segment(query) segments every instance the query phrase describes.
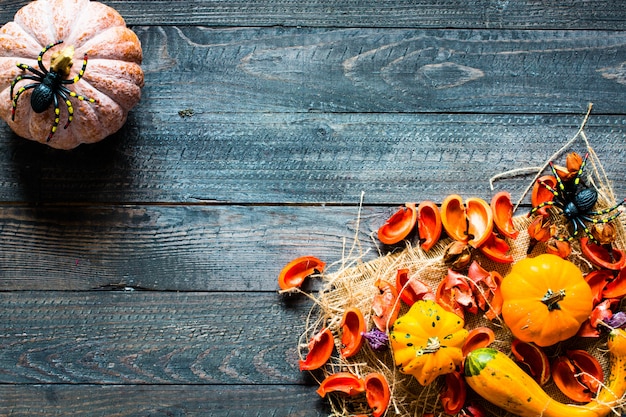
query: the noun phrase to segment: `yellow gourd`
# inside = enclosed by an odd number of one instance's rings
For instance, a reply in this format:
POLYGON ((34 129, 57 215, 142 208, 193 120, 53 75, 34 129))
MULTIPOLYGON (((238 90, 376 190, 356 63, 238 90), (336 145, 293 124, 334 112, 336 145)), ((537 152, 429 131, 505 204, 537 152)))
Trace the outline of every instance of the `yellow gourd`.
POLYGON ((480 348, 469 353, 465 361, 465 378, 469 386, 483 398, 506 411, 522 417, 603 417, 609 414, 614 407, 618 407, 623 404, 623 397, 626 390, 626 330, 616 329, 609 334, 608 348, 611 358, 610 375, 594 400, 584 405, 577 405, 565 404, 552 399, 540 386, 511 359, 503 353, 491 348, 480 348))

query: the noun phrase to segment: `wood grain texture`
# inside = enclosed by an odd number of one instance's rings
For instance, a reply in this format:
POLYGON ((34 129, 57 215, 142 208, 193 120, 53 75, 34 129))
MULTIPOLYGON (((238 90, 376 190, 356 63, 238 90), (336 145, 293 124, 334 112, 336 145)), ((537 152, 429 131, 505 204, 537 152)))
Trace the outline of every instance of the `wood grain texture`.
POLYGON ((146 83, 142 105, 152 110, 152 114, 174 113, 189 106, 200 112, 366 112, 575 113, 584 112, 588 101, 595 102, 597 114, 620 112, 626 107, 626 33, 620 31, 470 30, 346 29, 294 28, 234 28, 227 30, 199 27, 149 27, 134 27, 144 47, 146 83), (179 106, 168 111, 170 105, 179 106))
MULTIPOLYGON (((182 120, 172 109, 159 111, 140 107, 120 134, 92 147, 81 147, 72 152, 60 153, 11 135, 6 128, 0 131, 0 200, 7 202, 76 203, 130 204, 137 203, 248 204, 314 204, 337 203, 355 205, 364 191, 366 204, 396 205, 412 200, 432 200, 440 203, 450 193, 490 198, 489 177, 515 168, 541 165, 576 133, 584 116, 461 114, 263 114, 199 113, 182 120)), ((602 160, 618 196, 626 196, 626 151, 624 144, 626 125, 620 116, 592 115, 586 130, 592 145, 602 160)), ((517 200, 532 179, 531 174, 497 182, 495 188, 509 190, 517 200)), ((572 149, 584 152, 584 144, 578 140, 572 149)))
POLYGON ((136 292, 94 292, 90 293, 58 292, 46 297, 37 292, 0 293, 0 384, 23 384, 44 383, 83 384, 266 385, 270 384, 293 385, 306 383, 308 376, 298 369, 298 339, 305 326, 305 320, 312 303, 305 297, 282 297, 272 293, 212 293, 136 292))
MULTIPOLYGON (((131 1, 118 0, 114 1, 101 1, 117 9, 130 25, 192 25, 215 26, 290 26, 341 27, 409 27, 414 28, 437 27, 466 28, 528 28, 581 29, 596 28, 621 30, 626 16, 622 2, 605 0, 596 1, 582 0, 568 0, 556 2, 539 2, 530 0, 510 1, 468 0, 380 0, 357 1, 351 0, 336 0, 331 3, 322 0, 310 1, 276 0, 248 1, 187 0, 131 1)), ((25 0, 2 0, 0 11, 0 22, 11 20, 14 12, 28 2, 25 0)))
MULTIPOLYGON (((140 289, 158 291, 267 291, 274 294, 278 290, 277 279, 281 268, 297 256, 312 255, 325 260, 330 265, 341 260, 343 253, 349 250, 354 241, 358 211, 355 207, 237 206, 212 206, 50 207, 31 208, 4 206, 0 211, 0 291, 31 290, 67 291, 140 289)), ((390 208, 367 208, 361 214, 359 241, 364 261, 377 256, 378 250, 370 236, 386 220, 390 208)))
POLYGON ((328 409, 311 387, 276 385, 138 385, 84 385, 38 384, 36 385, 0 385, 0 408, 3 414, 13 417, 54 416, 65 417, 69 415, 107 417, 271 417, 317 417, 328 416, 328 409))

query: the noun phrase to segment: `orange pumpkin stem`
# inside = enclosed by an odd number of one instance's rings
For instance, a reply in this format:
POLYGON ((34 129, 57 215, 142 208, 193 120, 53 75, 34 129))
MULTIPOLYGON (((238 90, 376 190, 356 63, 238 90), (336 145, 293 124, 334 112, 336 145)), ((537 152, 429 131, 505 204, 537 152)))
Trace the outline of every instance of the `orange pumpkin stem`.
POLYGON ((559 302, 565 298, 565 291, 566 290, 562 289, 557 292, 555 292, 550 289, 549 288, 545 295, 541 301, 547 306, 549 311, 560 310, 559 302))

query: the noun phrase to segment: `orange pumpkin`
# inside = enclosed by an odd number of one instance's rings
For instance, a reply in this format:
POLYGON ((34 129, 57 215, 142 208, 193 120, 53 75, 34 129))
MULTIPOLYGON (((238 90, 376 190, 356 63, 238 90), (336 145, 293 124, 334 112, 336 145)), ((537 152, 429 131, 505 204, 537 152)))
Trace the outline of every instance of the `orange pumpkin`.
POLYGON ((6 24, 0 29, 0 115, 17 135, 62 149, 71 149, 82 143, 93 143, 101 140, 119 130, 126 121, 128 111, 138 103, 144 82, 144 76, 140 66, 142 59, 142 51, 138 37, 126 26, 122 17, 112 8, 103 4, 86 0, 38 0, 28 4, 17 12, 13 21, 6 24), (14 95, 23 87, 40 81, 26 78, 38 75, 24 67, 29 66, 43 74, 37 60, 44 48, 59 41, 64 42, 50 48, 42 57, 42 66, 48 70, 52 68, 60 73, 66 87, 71 93, 94 99, 93 104, 66 93, 73 108, 73 121, 64 129, 69 118, 69 107, 63 97, 58 96, 58 129, 51 129, 55 124, 55 107, 52 101, 42 112, 35 112, 31 103, 31 96, 36 88, 25 89, 19 97, 14 114, 11 93, 11 83, 19 76, 25 77, 14 84, 14 95), (84 77, 80 75, 84 66, 84 77))
POLYGON ((592 310, 593 295, 579 268, 571 262, 551 254, 543 254, 533 258, 525 258, 514 264, 510 272, 503 280, 500 288, 503 299, 502 317, 513 335, 525 342, 532 342, 540 346, 549 346, 575 335, 584 321, 588 318, 592 310))

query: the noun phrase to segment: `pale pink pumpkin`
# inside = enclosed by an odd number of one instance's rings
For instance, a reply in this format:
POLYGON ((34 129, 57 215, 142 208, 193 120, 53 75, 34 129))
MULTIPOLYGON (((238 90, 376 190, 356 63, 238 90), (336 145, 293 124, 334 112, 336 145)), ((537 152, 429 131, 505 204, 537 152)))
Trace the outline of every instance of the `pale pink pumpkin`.
MULTIPOLYGON (((128 29, 122 17, 112 8, 101 3, 87 0, 39 0, 30 3, 18 11, 13 20, 0 28, 0 115, 17 135, 61 149, 72 149, 80 144, 97 142, 118 131, 126 121, 129 110, 139 102, 144 81, 144 75, 140 66, 142 59, 141 45, 135 33, 128 29), (12 107, 10 95, 10 84, 17 75, 30 73, 17 67, 17 62, 38 68, 37 57, 44 47, 59 40, 64 42, 45 53, 43 61, 46 68, 50 68, 50 59, 54 53, 70 46, 75 48, 73 63, 68 78, 73 78, 81 68, 84 54, 88 55, 88 64, 83 78, 76 83, 65 85, 73 92, 95 99, 97 103, 90 103, 71 98, 74 109, 74 119, 67 129, 63 128, 67 120, 67 108, 61 99, 59 103, 61 114, 59 127, 51 139, 47 141, 54 118, 53 105, 42 113, 34 113, 30 103, 32 89, 25 91, 19 99, 14 121, 11 120, 12 107)), ((14 87, 14 94, 19 87, 29 84, 34 80, 22 80, 14 87)))

